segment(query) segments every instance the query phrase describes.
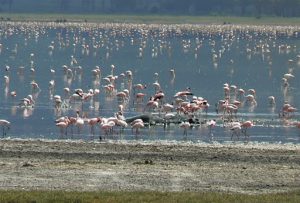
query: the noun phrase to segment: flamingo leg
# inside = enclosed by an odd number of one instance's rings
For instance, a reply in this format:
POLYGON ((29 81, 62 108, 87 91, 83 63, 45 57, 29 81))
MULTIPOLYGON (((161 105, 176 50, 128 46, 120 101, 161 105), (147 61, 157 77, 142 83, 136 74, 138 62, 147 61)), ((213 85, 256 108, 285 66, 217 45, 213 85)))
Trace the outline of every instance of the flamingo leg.
POLYGON ((63 130, 63 129, 64 128, 60 127, 60 133, 62 138, 64 133, 63 130))
POLYGON ((187 136, 187 129, 185 127, 183 134, 183 135, 187 136))
POLYGON ((94 125, 91 125, 91 133, 93 136, 95 132, 94 131, 94 125))

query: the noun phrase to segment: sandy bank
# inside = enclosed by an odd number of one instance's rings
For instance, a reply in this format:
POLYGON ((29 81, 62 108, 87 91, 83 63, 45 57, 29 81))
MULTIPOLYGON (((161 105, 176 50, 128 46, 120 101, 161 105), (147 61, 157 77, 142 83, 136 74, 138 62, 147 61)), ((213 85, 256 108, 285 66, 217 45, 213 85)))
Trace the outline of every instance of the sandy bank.
POLYGON ((146 190, 169 191, 219 191, 249 193, 281 192, 300 188, 300 150, 299 145, 287 145, 237 144, 225 145, 197 144, 149 143, 131 142, 133 143, 107 142, 98 143, 92 142, 21 140, 0 140, 0 189, 15 189, 72 190, 90 191, 99 190, 146 190))

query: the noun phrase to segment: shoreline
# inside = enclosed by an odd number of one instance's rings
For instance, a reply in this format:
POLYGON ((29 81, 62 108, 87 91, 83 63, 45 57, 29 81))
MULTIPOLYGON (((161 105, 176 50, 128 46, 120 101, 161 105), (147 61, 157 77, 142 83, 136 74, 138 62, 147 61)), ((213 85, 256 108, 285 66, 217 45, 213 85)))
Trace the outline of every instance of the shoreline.
POLYGON ((179 143, 181 144, 150 142, 152 143, 136 142, 127 143, 121 142, 93 142, 56 140, 2 139, 0 143, 0 190, 55 190, 78 191, 164 191, 168 192, 177 191, 203 191, 254 194, 275 193, 286 192, 300 189, 300 145, 278 146, 251 145, 243 147, 239 145, 201 144, 179 143))
POLYGON ((300 26, 299 17, 293 17, 289 18, 283 17, 278 17, 264 16, 260 18, 253 17, 231 16, 203 16, 173 15, 141 15, 119 14, 73 14, 51 13, 37 14, 39 13, 2 13, 0 16, 2 18, 2 22, 49 22, 64 23, 68 22, 81 23, 127 23, 150 24, 200 24, 223 25, 225 24, 230 25, 258 25, 265 26, 263 25, 282 26, 284 25, 289 26, 300 26))
POLYGON ((183 146, 187 147, 190 146, 194 147, 211 148, 231 148, 254 149, 258 149, 281 150, 299 150, 300 153, 300 143, 296 143, 290 142, 286 143, 276 142, 268 142, 250 141, 246 142, 242 140, 238 141, 227 141, 222 143, 217 141, 211 142, 199 141, 195 142, 193 141, 171 140, 143 140, 141 139, 137 140, 131 139, 133 140, 120 140, 106 139, 101 141, 97 139, 92 140, 80 139, 59 139, 37 138, 25 138, 9 137, 4 138, 0 138, 0 142, 14 142, 33 143, 37 142, 42 143, 74 143, 86 145, 91 144, 103 144, 114 145, 112 144, 121 145, 143 145, 148 146, 159 145, 171 146, 169 145, 179 146, 183 146))

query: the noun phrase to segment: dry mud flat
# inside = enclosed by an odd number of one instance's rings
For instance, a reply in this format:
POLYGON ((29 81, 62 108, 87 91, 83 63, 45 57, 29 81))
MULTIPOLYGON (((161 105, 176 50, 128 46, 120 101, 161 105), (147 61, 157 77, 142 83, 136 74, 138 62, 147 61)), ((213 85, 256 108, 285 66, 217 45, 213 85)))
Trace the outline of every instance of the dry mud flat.
POLYGON ((137 142, 128 143, 112 142, 103 142, 99 143, 75 141, 8 140, 0 140, 0 189, 5 190, 11 189, 40 190, 73 190, 84 191, 107 190, 119 190, 128 191, 141 190, 170 191, 211 191, 236 192, 252 194, 274 192, 281 192, 300 189, 300 149, 299 145, 282 146, 230 144, 226 145, 192 144, 141 143, 137 142))

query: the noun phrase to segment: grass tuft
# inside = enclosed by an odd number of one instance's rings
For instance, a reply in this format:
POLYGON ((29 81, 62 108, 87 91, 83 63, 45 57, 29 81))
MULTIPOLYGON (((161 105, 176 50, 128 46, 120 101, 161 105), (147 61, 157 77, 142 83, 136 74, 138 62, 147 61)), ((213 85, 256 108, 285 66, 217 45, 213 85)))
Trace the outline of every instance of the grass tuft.
POLYGON ((300 191, 296 191, 287 193, 271 194, 250 195, 242 194, 232 194, 212 192, 156 192, 152 191, 122 192, 107 192, 103 191, 97 192, 83 192, 49 191, 19 191, 11 190, 9 191, 0 191, 0 203, 23 203, 56 202, 60 203, 61 202, 84 203, 88 202, 113 203, 129 202, 133 203, 138 202, 149 202, 168 203, 179 202, 177 203, 186 202, 194 203, 199 202, 222 203, 233 203, 237 202, 250 203, 262 202, 267 203, 281 202, 300 203, 300 191))

